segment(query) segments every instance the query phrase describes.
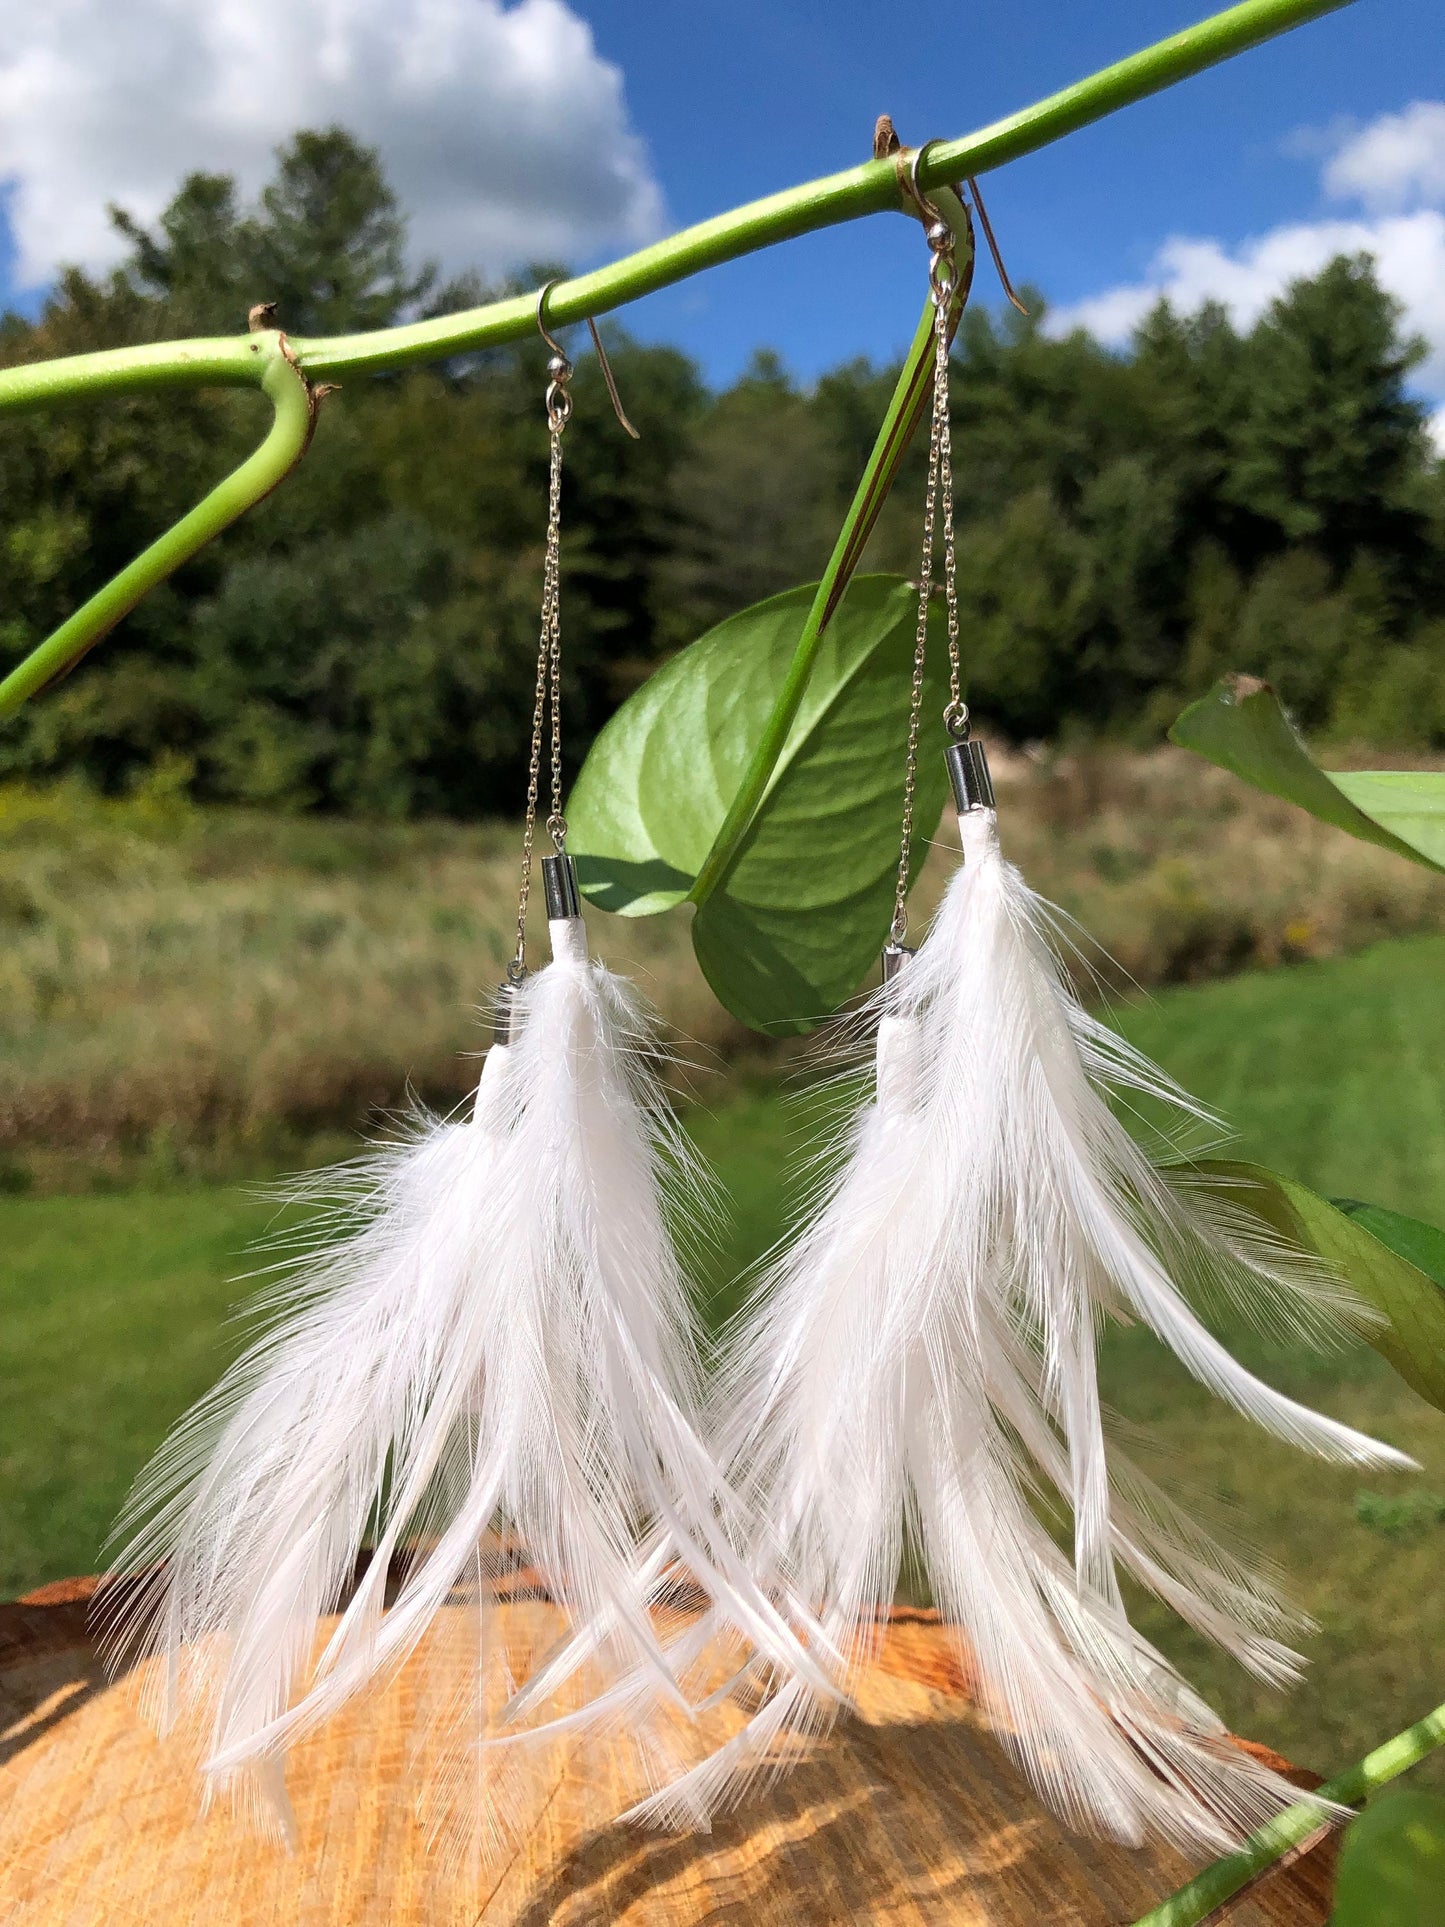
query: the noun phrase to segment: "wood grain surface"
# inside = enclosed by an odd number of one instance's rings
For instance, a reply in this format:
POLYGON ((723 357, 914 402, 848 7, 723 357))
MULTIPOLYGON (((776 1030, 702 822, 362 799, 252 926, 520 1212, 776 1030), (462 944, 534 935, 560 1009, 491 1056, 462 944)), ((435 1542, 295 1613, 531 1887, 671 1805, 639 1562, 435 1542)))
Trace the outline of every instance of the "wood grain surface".
MULTIPOLYGON (((295 1854, 261 1841, 221 1809, 203 1815, 191 1756, 178 1743, 158 1741, 138 1714, 134 1681, 106 1682, 87 1628, 91 1581, 71 1581, 0 1607, 0 1921, 7 1927, 248 1927, 251 1922, 290 1927, 582 1927, 618 1922, 633 1927, 813 1927, 814 1923, 956 1924, 960 1927, 1123 1927, 1194 1871, 1162 1847, 1134 1851, 1069 1835, 1035 1800, 975 1718, 950 1636, 929 1613, 900 1611, 852 1716, 781 1781, 704 1835, 649 1833, 611 1823, 620 1789, 606 1750, 557 1750, 524 1839, 479 1868, 430 1850, 419 1813, 414 1736, 428 1711, 409 1670, 296 1749, 291 1779, 301 1842, 295 1854)), ((1320 1927, 1327 1917, 1332 1838, 1272 1875, 1217 1916, 1231 1927, 1320 1927)), ((551 1607, 522 1599, 501 1608, 521 1644, 552 1637, 551 1607)))

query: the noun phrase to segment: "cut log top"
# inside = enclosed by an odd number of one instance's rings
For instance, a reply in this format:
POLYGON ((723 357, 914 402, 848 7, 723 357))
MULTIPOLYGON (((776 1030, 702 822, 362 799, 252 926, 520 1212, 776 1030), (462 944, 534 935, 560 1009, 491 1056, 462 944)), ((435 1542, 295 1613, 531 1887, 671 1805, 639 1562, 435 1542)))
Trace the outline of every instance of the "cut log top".
MULTIPOLYGON (((1135 1851, 1070 1835, 1041 1807, 976 1719, 951 1638, 932 1613, 899 1610, 853 1716, 770 1791, 756 1795, 706 1836, 648 1833, 608 1823, 618 1804, 604 1752, 560 1758, 539 1820, 520 1851, 477 1875, 428 1852, 407 1767, 417 1705, 405 1673, 296 1749, 290 1777, 302 1844, 294 1856, 259 1841, 222 1810, 201 1816, 199 1787, 187 1749, 157 1740, 140 1718, 129 1683, 108 1684, 86 1626, 93 1581, 64 1582, 0 1608, 0 1919, 9 1927, 247 1927, 250 1922, 289 1927, 691 1927, 831 1927, 834 1922, 1013 1927, 1124 1927, 1196 1870, 1164 1847, 1135 1851)), ((1230 1927, 1323 1927, 1329 1908, 1330 1842, 1256 1885, 1216 1917, 1230 1927)), ((517 1600, 506 1614, 547 1613, 552 1609, 517 1600)))

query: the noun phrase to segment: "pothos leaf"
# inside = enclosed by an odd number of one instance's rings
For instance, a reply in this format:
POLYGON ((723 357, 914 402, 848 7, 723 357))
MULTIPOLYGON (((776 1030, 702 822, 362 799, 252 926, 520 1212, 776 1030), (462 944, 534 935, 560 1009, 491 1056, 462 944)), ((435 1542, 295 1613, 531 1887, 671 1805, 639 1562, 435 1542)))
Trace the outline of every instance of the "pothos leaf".
POLYGON ((1363 1332, 1368 1341, 1423 1398, 1445 1411, 1445 1235, 1417 1221, 1351 1201, 1337 1206, 1298 1183, 1252 1163, 1210 1159, 1194 1167, 1231 1185, 1231 1201, 1265 1221, 1282 1235, 1316 1253, 1383 1317, 1363 1332))
POLYGON ((1341 1850, 1329 1927, 1445 1927, 1445 1798, 1423 1790, 1401 1789, 1371 1803, 1346 1829, 1341 1850))
POLYGON ((1445 870, 1445 772, 1327 773, 1315 765, 1268 684, 1243 675, 1222 679, 1209 694, 1183 711, 1169 732, 1172 739, 1260 789, 1302 807, 1325 822, 1431 868, 1445 870))
POLYGON ((1399 1213, 1351 1199, 1334 1199, 1335 1206, 1398 1255, 1425 1273, 1445 1292, 1445 1231, 1399 1213))
MULTIPOLYGON (((765 796, 725 876, 694 915, 693 944, 707 980, 727 1008, 752 1028, 780 1035, 810 1030, 859 986, 887 935, 898 852, 916 591, 899 576, 859 576, 826 628, 808 688, 765 796)), ((597 738, 568 803, 569 839, 583 892, 602 908, 626 915, 651 915, 684 902, 714 841, 782 684, 815 593, 810 584, 784 593, 726 620, 670 661, 618 711, 597 738)), ((942 756, 920 755, 915 813, 915 863, 920 862, 942 813, 946 785, 942 756)), ((940 649, 932 648, 924 693, 925 715, 939 716, 945 700, 940 649)))

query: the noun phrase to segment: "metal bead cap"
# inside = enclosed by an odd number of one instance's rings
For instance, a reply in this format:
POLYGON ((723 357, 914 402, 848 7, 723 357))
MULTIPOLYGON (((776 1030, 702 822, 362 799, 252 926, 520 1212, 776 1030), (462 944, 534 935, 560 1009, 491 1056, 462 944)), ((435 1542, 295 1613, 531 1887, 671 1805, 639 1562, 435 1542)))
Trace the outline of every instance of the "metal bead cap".
POLYGON ((982 742, 969 739, 950 744, 945 752, 945 759, 956 806, 961 815, 974 810, 995 808, 995 796, 985 750, 982 742))
POLYGON ((542 869, 548 921, 556 921, 579 916, 581 912, 581 900, 573 859, 565 854, 542 857, 542 869))
POLYGON ((519 985, 509 979, 500 986, 493 1005, 493 1042, 504 1046, 510 1043, 514 1016, 514 998, 519 985))
POLYGON ((885 984, 891 983, 900 973, 908 961, 915 953, 913 949, 899 942, 890 941, 881 954, 882 979, 885 984))

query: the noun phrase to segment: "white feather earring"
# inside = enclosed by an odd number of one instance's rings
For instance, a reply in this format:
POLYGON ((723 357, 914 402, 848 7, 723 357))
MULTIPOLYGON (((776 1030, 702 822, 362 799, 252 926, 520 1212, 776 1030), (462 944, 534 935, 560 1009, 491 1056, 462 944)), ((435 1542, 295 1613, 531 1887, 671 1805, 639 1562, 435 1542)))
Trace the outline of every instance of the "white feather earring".
MULTIPOLYGON (((471 1592, 484 1621, 454 1699, 477 1758, 515 1758, 488 1748, 497 1728, 579 1674, 604 1708, 622 1702, 650 1722, 669 1703, 688 1716, 676 1652, 652 1615, 681 1572, 708 1596, 712 1622, 786 1671, 798 1665, 824 1695, 829 1681, 741 1556, 749 1529, 701 1436, 699 1379, 687 1287, 668 1231, 667 1188, 697 1217, 699 1177, 647 1061, 651 1043, 634 997, 587 949, 560 798, 560 439, 570 412, 570 365, 549 336, 550 510, 516 956, 500 1001, 502 1020, 467 1123, 420 1116, 412 1136, 344 1171, 322 1233, 343 1236, 304 1260, 272 1306, 283 1315, 182 1423, 141 1480, 123 1522, 132 1535, 121 1564, 137 1577, 111 1590, 111 1643, 118 1656, 156 1656, 154 1700, 163 1725, 192 1710, 203 1720, 207 1790, 226 1786, 271 1830, 295 1837, 283 1769, 291 1745, 419 1650, 448 1602, 471 1592), (518 1693, 511 1659, 489 1624, 492 1584, 521 1550, 564 1615, 571 1637, 518 1693), (528 977, 524 944, 546 708, 551 705, 551 855, 542 859, 553 961, 528 977), (339 1620, 316 1655, 318 1619, 339 1611, 339 1620), (409 1554, 393 1601, 387 1593, 401 1552, 409 1554), (350 1587, 366 1537, 372 1561, 350 1587)), ((660 1723, 637 1735, 644 1790, 673 1770, 660 1723)), ((507 1832, 507 1814, 462 1815, 463 1832, 507 1832)), ((507 1775, 471 1773, 493 1799, 507 1775)), ((543 1729, 579 1723, 575 1709, 543 1729)))
MULTIPOLYGON (((1347 1294, 1302 1255, 1255 1232, 1229 1199, 1157 1169, 1115 1118, 1107 1094, 1148 1092, 1191 1121, 1203 1114, 1168 1078, 1080 1007, 1048 942, 1050 914, 999 852, 992 781, 961 701, 954 575, 945 311, 951 287, 951 233, 936 220, 928 231, 939 326, 902 859, 884 984, 870 1008, 877 1030, 873 1099, 852 1123, 810 1223, 776 1258, 732 1337, 721 1389, 721 1456, 773 1529, 767 1582, 784 1609, 817 1623, 844 1660, 834 1681, 841 1689, 874 1652, 908 1552, 958 1635, 980 1705, 1037 1788, 1070 1823, 1132 1842, 1151 1829, 1184 1844, 1226 1845, 1299 1792, 1235 1745, 1212 1713, 1127 1620, 1117 1575, 1126 1572, 1265 1679, 1288 1680, 1299 1661, 1279 1637, 1297 1622, 1271 1584, 1202 1532, 1108 1444, 1095 1367, 1098 1327, 1110 1316, 1144 1321, 1209 1389, 1279 1436, 1329 1458, 1400 1466, 1404 1456, 1278 1394, 1241 1367, 1198 1318, 1189 1298, 1230 1295, 1309 1332, 1353 1311, 1347 1294), (902 946, 935 510, 941 515, 951 660, 950 765, 965 859, 917 956, 902 946), (1062 1508, 1073 1520, 1072 1558, 1043 1523, 1062 1508)), ((733 1800, 835 1711, 797 1675, 783 1681, 737 1735, 642 1812, 733 1800)))

